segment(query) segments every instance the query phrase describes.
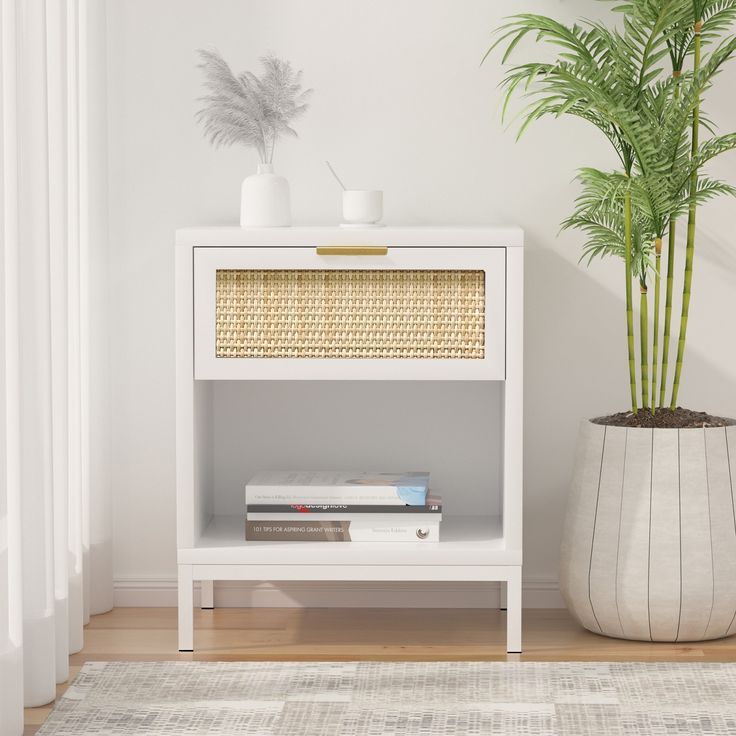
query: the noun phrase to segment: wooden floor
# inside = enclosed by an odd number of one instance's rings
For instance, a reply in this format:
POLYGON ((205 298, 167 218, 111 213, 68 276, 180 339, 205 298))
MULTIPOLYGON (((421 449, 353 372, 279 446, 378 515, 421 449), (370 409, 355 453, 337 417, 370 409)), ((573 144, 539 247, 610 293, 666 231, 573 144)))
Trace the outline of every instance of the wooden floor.
MULTIPOLYGON (((715 642, 690 644, 657 644, 620 641, 590 634, 575 624, 564 609, 524 611, 524 655, 505 654, 505 614, 496 610, 472 609, 306 609, 285 608, 223 609, 195 612, 195 653, 177 653, 176 610, 169 608, 121 608, 93 618, 85 631, 85 649, 70 658, 72 680, 84 662, 96 660, 411 660, 506 660, 557 661, 561 660, 700 661, 736 661, 736 637, 715 642)), ((35 733, 50 711, 50 706, 26 710, 26 735, 35 733)), ((57 694, 62 693, 66 685, 60 685, 57 694)))

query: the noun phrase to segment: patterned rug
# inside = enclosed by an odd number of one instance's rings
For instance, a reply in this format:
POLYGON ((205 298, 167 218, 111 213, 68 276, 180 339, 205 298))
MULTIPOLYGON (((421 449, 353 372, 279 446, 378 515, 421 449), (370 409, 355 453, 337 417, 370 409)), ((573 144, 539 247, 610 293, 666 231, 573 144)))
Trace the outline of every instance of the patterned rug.
POLYGON ((217 663, 183 662, 142 663, 104 662, 86 664, 39 732, 44 736, 226 734, 269 736, 351 736, 550 735, 555 734, 643 736, 736 734, 736 664, 544 663, 433 663, 217 663))

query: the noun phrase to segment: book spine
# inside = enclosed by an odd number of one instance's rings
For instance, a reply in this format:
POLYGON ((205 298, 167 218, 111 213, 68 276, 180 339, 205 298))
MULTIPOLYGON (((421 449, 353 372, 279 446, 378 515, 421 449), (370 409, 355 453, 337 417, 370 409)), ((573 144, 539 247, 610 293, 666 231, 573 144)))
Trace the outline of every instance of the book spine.
MULTIPOLYGON (((303 521, 307 522, 314 521, 353 522, 371 525, 380 525, 419 526, 436 523, 442 520, 442 513, 412 513, 410 509, 418 507, 395 507, 399 509, 408 509, 397 513, 350 513, 346 511, 336 512, 326 512, 318 511, 303 513, 293 511, 280 513, 271 511, 259 512, 250 510, 246 511, 246 519, 253 521, 274 521, 282 522, 303 521)), ((255 508, 252 505, 249 509, 255 508)))
POLYGON ((381 514, 402 515, 407 514, 437 516, 443 512, 441 503, 416 506, 381 504, 297 504, 247 504, 246 509, 246 515, 259 514, 259 518, 281 518, 282 514, 298 515, 312 519, 314 514, 327 514, 345 519, 352 515, 368 514, 372 515, 381 514))
POLYGON ((248 519, 245 524, 245 536, 247 541, 297 541, 344 542, 357 541, 430 543, 439 541, 439 523, 426 524, 421 526, 411 525, 375 525, 345 521, 300 521, 286 522, 267 520, 252 521, 248 519))
POLYGON ((376 504, 398 506, 408 505, 417 506, 426 506, 426 494, 414 494, 408 501, 400 496, 398 489, 391 487, 366 488, 352 487, 319 488, 264 487, 246 487, 245 498, 246 506, 257 504, 282 505, 304 504, 311 505, 372 505, 376 504))

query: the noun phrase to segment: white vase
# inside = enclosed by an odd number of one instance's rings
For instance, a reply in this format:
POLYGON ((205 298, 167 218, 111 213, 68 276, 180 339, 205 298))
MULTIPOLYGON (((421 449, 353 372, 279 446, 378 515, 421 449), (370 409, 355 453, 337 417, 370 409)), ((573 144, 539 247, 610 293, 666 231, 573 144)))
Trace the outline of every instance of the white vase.
POLYGON ((560 589, 573 616, 588 630, 611 637, 650 641, 679 642, 717 639, 736 633, 736 532, 732 478, 736 478, 736 427, 693 429, 651 429, 604 426, 585 421, 581 427, 561 551, 560 589))
POLYGON ((284 177, 276 175, 273 170, 273 165, 260 163, 258 167, 257 173, 244 179, 241 191, 241 210, 240 223, 241 227, 283 227, 291 225, 290 201, 289 183, 284 177))

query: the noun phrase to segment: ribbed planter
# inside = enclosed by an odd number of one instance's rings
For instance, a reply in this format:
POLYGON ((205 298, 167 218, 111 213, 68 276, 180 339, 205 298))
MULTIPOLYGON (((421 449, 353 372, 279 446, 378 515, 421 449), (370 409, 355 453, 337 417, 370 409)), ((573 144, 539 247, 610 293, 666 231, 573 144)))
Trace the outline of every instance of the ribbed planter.
POLYGON ((736 427, 697 429, 645 429, 604 426, 585 421, 581 427, 561 551, 560 586, 569 610, 586 629, 611 637, 651 641, 698 641, 721 638, 736 633, 736 519, 734 500, 736 480, 736 427))

